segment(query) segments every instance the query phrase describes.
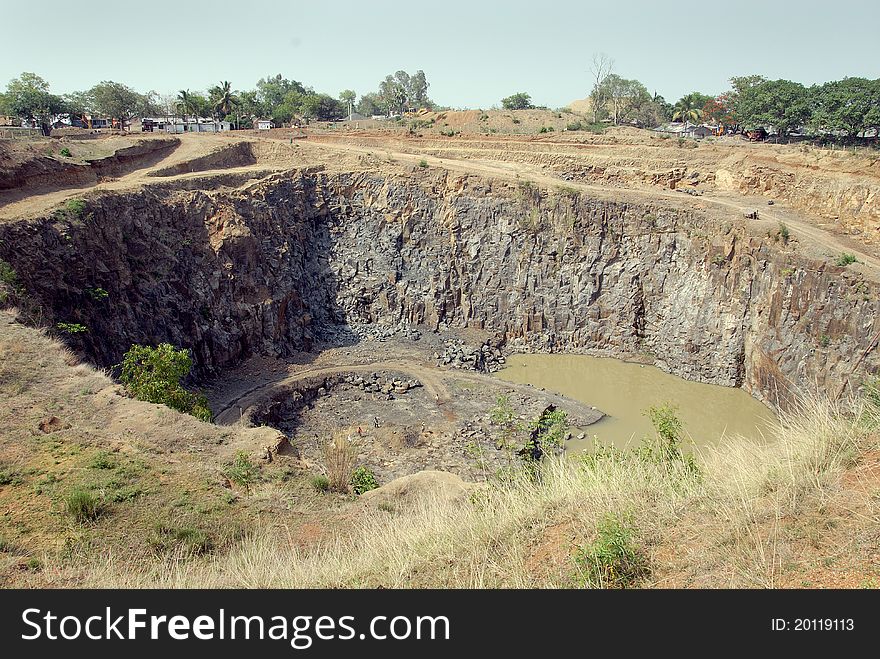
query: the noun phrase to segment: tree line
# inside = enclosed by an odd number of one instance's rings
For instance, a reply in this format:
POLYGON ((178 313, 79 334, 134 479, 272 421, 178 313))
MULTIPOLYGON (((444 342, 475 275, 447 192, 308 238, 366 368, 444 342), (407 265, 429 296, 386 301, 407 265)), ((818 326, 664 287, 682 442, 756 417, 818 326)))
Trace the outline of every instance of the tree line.
MULTIPOLYGON (((278 74, 259 79, 253 89, 235 90, 229 81, 222 81, 205 91, 182 89, 175 94, 141 93, 123 83, 104 80, 87 90, 60 95, 52 93, 48 81, 29 71, 10 81, 0 96, 0 114, 12 115, 41 128, 47 134, 59 117, 93 115, 116 119, 121 125, 137 116, 212 117, 231 121, 238 127, 249 127, 256 118, 270 119, 277 125, 291 124, 301 119, 325 121, 340 119, 355 111, 366 117, 399 115, 407 111, 436 107, 428 95, 429 82, 421 69, 412 74, 402 70, 381 79, 377 91, 358 97, 353 90, 343 90, 336 98, 278 74)), ((671 104, 637 80, 625 78, 614 72, 614 61, 602 54, 593 57, 590 99, 592 121, 653 127, 669 121, 723 125, 728 132, 755 130, 775 131, 781 138, 801 129, 813 135, 852 138, 880 132, 880 80, 852 77, 811 86, 784 79, 771 80, 759 75, 733 77, 730 89, 715 96, 693 91, 671 104)), ((534 109, 530 95, 521 91, 501 100, 507 110, 534 109)))
POLYGON ((103 81, 86 90, 60 95, 52 93, 48 82, 36 73, 25 72, 10 81, 0 96, 0 114, 14 116, 40 128, 48 135, 54 123, 63 117, 77 118, 87 114, 117 120, 121 126, 135 117, 171 116, 178 117, 211 117, 231 121, 238 127, 250 127, 255 119, 270 119, 277 125, 289 124, 300 119, 326 121, 342 119, 355 110, 365 116, 401 114, 406 111, 434 106, 427 93, 429 85, 423 70, 411 75, 402 70, 384 77, 375 93, 366 94, 358 100, 355 91, 345 89, 336 97, 318 92, 298 81, 276 74, 259 79, 253 89, 235 90, 229 81, 222 81, 205 91, 183 89, 174 94, 161 95, 154 91, 141 93, 120 82, 103 81))
MULTIPOLYGON (((589 96, 593 123, 604 121, 616 124, 631 124, 643 127, 655 127, 669 121, 695 124, 703 122, 724 126, 727 132, 759 130, 774 131, 782 138, 799 129, 812 135, 853 138, 870 134, 876 137, 880 132, 880 79, 851 77, 810 86, 784 79, 770 80, 759 74, 730 78, 731 89, 714 96, 695 91, 685 95, 672 105, 657 93, 651 94, 641 81, 624 78, 614 72, 614 62, 605 55, 595 55, 591 69, 593 83, 589 96)), ((534 109, 529 93, 520 92, 502 99, 502 106, 509 110, 534 109)))

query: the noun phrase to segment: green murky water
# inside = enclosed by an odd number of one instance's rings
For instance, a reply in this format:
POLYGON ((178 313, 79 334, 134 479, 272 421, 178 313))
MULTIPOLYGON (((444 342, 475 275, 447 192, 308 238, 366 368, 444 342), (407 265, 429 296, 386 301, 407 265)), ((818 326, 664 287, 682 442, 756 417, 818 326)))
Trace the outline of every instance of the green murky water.
POLYGON ((592 447, 594 435, 603 443, 621 447, 635 445, 654 431, 645 412, 649 407, 670 403, 677 407, 686 432, 696 447, 715 445, 736 435, 760 439, 775 416, 771 410, 742 390, 688 381, 666 373, 657 368, 624 362, 616 359, 566 354, 523 354, 511 356, 507 361, 508 366, 497 374, 501 379, 545 388, 594 406, 607 415, 603 420, 583 430, 587 436, 582 440, 573 439, 566 444, 570 452, 592 447))

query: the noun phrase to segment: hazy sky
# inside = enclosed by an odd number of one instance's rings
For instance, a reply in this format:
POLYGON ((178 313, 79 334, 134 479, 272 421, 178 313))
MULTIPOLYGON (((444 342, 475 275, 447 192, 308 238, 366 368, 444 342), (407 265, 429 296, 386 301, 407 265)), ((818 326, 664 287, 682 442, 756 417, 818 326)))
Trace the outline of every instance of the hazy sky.
POLYGON ((237 89, 252 88, 259 77, 279 73, 336 96, 343 88, 353 88, 359 95, 376 89, 381 78, 400 69, 426 71, 430 96, 439 104, 488 108, 517 90, 530 93, 535 103, 555 107, 588 95, 591 54, 602 51, 613 57, 617 74, 636 79, 672 101, 693 90, 716 94, 727 89, 730 76, 754 73, 812 83, 849 76, 880 77, 880 2, 876 0, 729 1, 716 3, 618 2, 455 0, 392 2, 388 0, 285 2, 201 1, 100 3, 0 1, 0 87, 23 71, 34 71, 48 80, 57 94, 86 88, 104 79, 125 82, 139 91, 203 90, 225 78, 237 89))

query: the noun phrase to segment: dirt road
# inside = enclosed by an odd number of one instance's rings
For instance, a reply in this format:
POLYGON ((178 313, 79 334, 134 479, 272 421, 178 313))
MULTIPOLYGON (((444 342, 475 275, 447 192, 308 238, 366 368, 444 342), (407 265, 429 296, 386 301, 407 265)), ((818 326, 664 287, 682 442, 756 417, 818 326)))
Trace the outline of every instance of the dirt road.
POLYGON ((0 221, 20 219, 38 216, 59 205, 68 199, 93 191, 128 189, 146 183, 172 179, 177 177, 151 178, 150 173, 206 155, 216 150, 230 145, 234 138, 210 134, 198 134, 196 135, 180 135, 179 145, 163 158, 143 166, 136 165, 126 174, 92 185, 45 187, 37 191, 11 191, 0 193, 0 221))

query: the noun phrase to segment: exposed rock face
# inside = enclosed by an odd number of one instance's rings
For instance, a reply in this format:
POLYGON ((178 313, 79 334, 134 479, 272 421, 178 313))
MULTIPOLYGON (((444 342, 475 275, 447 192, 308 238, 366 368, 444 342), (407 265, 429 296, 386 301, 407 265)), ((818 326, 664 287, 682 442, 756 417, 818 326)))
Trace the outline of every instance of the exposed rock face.
MULTIPOLYGON (((116 364, 131 343, 170 342, 191 348, 203 375, 255 353, 283 355, 318 343, 354 341, 366 332, 412 325, 470 327, 497 333, 510 344, 544 350, 585 350, 612 355, 649 355, 664 369, 694 380, 743 387, 772 404, 783 405, 789 386, 836 390, 880 327, 876 287, 832 264, 805 260, 779 242, 747 237, 738 218, 719 225, 683 210, 547 193, 438 172, 418 172, 406 177, 293 172, 268 178, 245 189, 209 193, 156 189, 93 198, 83 218, 64 216, 0 226, 0 257, 12 263, 30 294, 42 304, 49 322, 79 322, 90 329, 70 339, 100 365, 116 364)), ((880 363, 872 351, 859 368, 875 371, 880 363)))

